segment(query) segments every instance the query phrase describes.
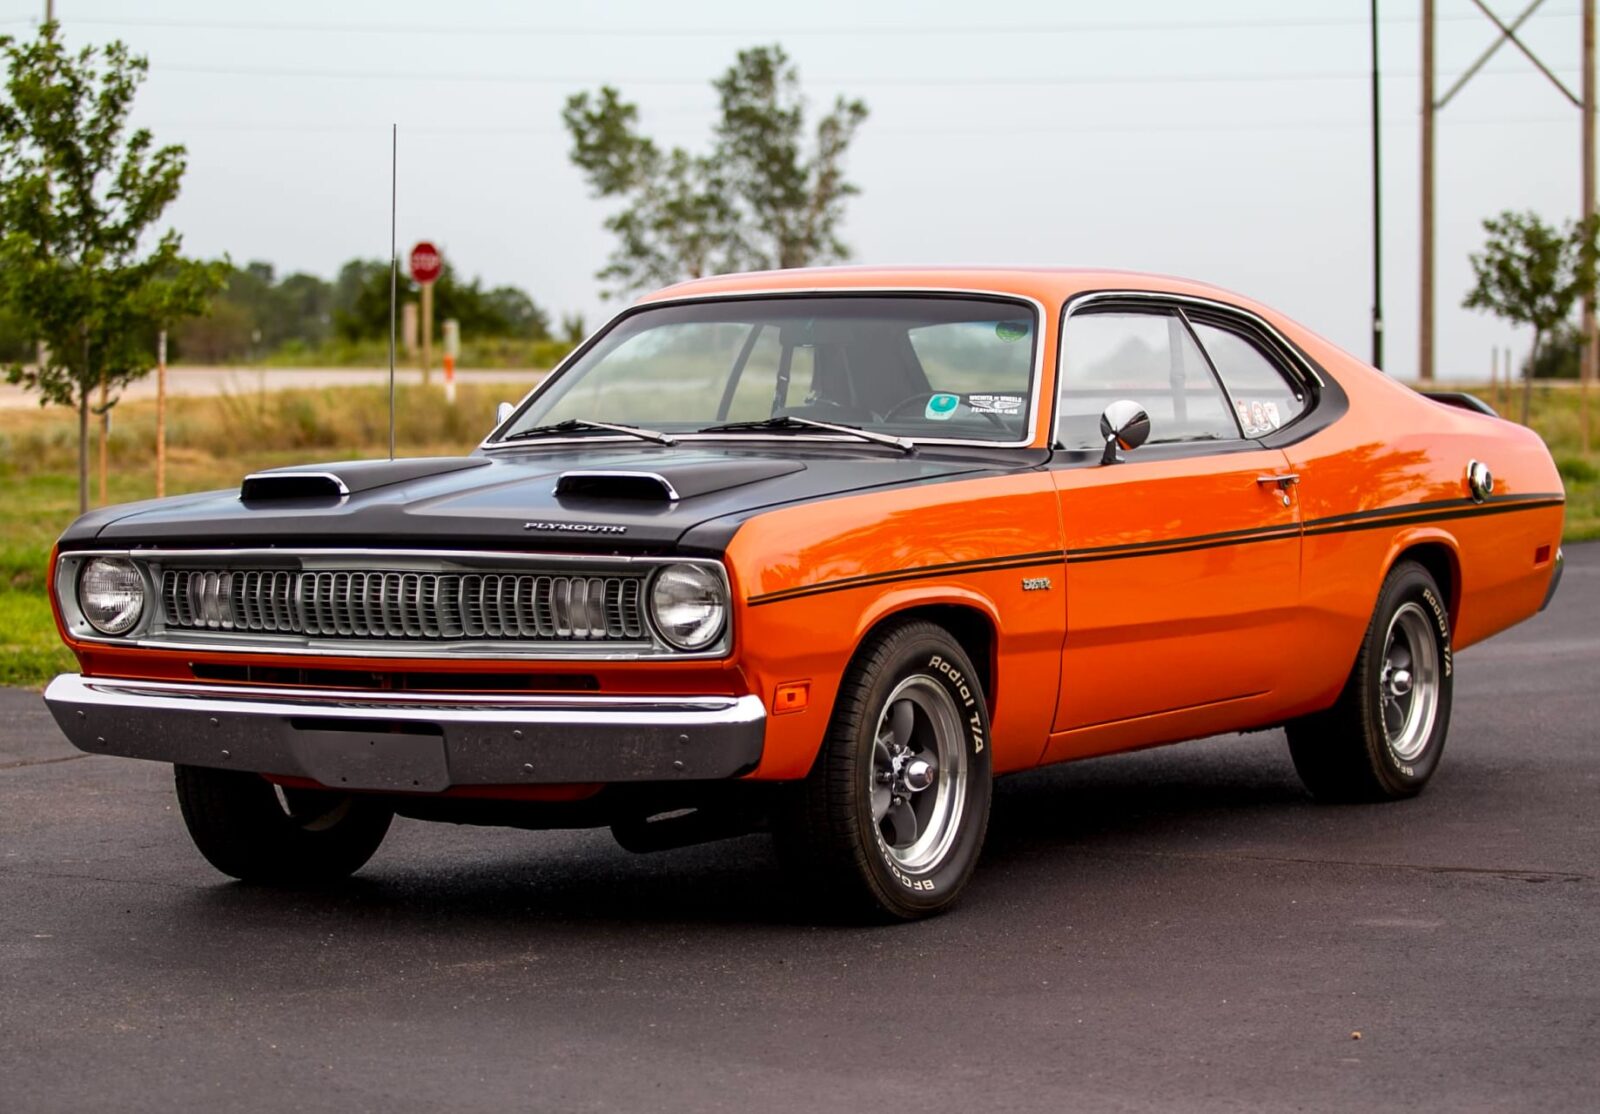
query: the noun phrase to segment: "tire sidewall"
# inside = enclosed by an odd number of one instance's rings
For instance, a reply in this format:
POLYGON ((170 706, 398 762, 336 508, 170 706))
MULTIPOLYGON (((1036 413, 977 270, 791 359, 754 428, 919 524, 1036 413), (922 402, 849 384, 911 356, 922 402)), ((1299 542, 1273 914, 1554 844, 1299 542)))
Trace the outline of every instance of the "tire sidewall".
POLYGON ((990 721, 985 697, 970 660, 954 640, 931 633, 910 638, 898 648, 873 680, 853 740, 856 756, 858 805, 855 818, 868 874, 887 905, 918 913, 941 907, 953 900, 975 867, 986 831, 990 802, 991 770, 990 721), (920 675, 938 682, 954 700, 962 728, 962 740, 967 762, 967 778, 958 831, 943 857, 932 865, 912 872, 895 861, 871 813, 870 775, 877 724, 889 695, 907 678, 920 675))
POLYGON ((1447 603, 1431 575, 1416 564, 1398 566, 1385 585, 1375 617, 1366 662, 1364 713, 1369 749, 1375 771, 1387 786, 1399 794, 1415 793, 1425 785, 1440 762, 1449 726, 1453 680, 1453 660, 1450 622, 1447 603), (1430 629, 1435 637, 1440 666, 1438 702, 1431 731, 1421 753, 1407 761, 1393 751, 1383 724, 1379 694, 1386 638, 1394 614, 1408 602, 1416 602, 1430 619, 1430 629))

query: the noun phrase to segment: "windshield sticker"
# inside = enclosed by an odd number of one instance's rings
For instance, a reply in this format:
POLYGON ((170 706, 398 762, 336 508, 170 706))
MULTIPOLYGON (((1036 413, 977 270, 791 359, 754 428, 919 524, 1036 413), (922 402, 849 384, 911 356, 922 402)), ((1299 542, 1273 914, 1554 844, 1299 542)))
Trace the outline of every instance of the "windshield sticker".
POLYGON ((1001 394, 969 394, 967 398, 968 407, 975 413, 1016 416, 1021 414, 1025 399, 1023 395, 1001 394))
POLYGON ((925 410, 925 418, 941 421, 950 419, 955 413, 960 401, 959 395, 941 392, 931 395, 927 402, 925 410))
POLYGON ((1020 340, 1027 336, 1029 332, 1029 326, 1027 322, 1009 321, 1000 321, 995 325, 995 335, 1002 341, 1008 343, 1020 340))

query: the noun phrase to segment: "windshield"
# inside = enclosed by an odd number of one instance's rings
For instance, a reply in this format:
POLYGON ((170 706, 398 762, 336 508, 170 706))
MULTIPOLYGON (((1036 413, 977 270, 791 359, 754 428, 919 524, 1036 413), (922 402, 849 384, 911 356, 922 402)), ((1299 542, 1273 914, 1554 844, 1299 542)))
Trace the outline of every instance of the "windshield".
MULTIPOLYGON (((505 441, 524 431, 568 421, 607 422, 681 435, 706 431, 715 426, 793 417, 850 426, 903 438, 1013 442, 1027 440, 1038 328, 1033 307, 1001 298, 927 295, 833 295, 731 299, 645 308, 622 319, 532 399, 501 435, 505 441)), ((766 428, 721 431, 720 436, 833 435, 797 422, 777 422, 766 428)), ((574 429, 577 436, 606 435, 574 429)))

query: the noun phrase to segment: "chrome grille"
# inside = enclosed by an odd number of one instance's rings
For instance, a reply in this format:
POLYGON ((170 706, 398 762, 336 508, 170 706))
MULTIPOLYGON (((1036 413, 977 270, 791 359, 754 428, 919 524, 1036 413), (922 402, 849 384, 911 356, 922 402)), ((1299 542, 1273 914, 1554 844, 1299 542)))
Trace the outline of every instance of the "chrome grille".
POLYGON ((288 571, 265 569, 166 569, 162 571, 163 616, 167 629, 277 633, 322 638, 560 642, 579 640, 637 641, 648 638, 643 613, 641 576, 512 572, 288 571))

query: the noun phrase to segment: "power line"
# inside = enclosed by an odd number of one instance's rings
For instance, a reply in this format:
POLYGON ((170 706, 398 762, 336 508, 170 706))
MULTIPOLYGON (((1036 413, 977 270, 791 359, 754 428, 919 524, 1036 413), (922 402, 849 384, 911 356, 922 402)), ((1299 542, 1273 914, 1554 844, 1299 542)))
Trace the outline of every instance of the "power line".
MULTIPOLYGON (((600 76, 421 71, 413 70, 375 71, 163 64, 152 66, 152 73, 237 77, 291 78, 296 79, 433 81, 463 83, 545 85, 571 86, 614 83, 625 86, 709 86, 705 77, 630 77, 623 81, 600 76)), ((1367 71, 1295 72, 1276 74, 1223 74, 949 77, 816 76, 808 78, 809 83, 869 87, 926 86, 995 87, 1095 85, 1275 83, 1369 80, 1367 71)), ((1528 77, 1527 70, 1483 70, 1481 76, 1528 77)), ((1387 77, 1418 77, 1418 71, 1388 71, 1387 77)))
MULTIPOLYGON (((349 22, 334 23, 198 20, 155 17, 124 17, 72 19, 73 25, 257 32, 527 36, 543 37, 712 38, 784 36, 977 36, 1159 31, 1176 32, 1231 31, 1246 29, 1310 29, 1367 25, 1364 17, 1314 16, 1207 20, 1062 22, 1021 24, 915 25, 854 25, 702 27, 561 26, 428 24, 377 25, 349 22)), ((1419 16, 1385 17, 1385 24, 1416 24, 1419 16)), ((1439 19, 1466 22, 1477 17, 1468 11, 1439 19)), ((1545 13, 1547 18, 1578 14, 1574 11, 1545 13)))
MULTIPOLYGON (((1300 132, 1366 129, 1370 123, 1356 120, 1289 120, 1238 124, 1120 123, 1058 127, 910 128, 885 128, 873 124, 874 137, 893 136, 920 138, 1093 134, 1170 133, 1206 134, 1300 132)), ((273 133, 371 134, 379 125, 319 122, 247 124, 220 119, 188 121, 177 120, 148 122, 143 125, 159 131, 208 131, 273 133)), ((565 137, 565 129, 508 125, 408 125, 408 135, 565 137)), ((1515 126, 1567 123, 1567 117, 1529 116, 1521 117, 1464 117, 1455 119, 1452 124, 1475 126, 1515 126)), ((1383 127, 1414 127, 1418 121, 1415 116, 1383 120, 1383 127)), ((699 129, 667 129, 663 135, 700 135, 699 129)))

